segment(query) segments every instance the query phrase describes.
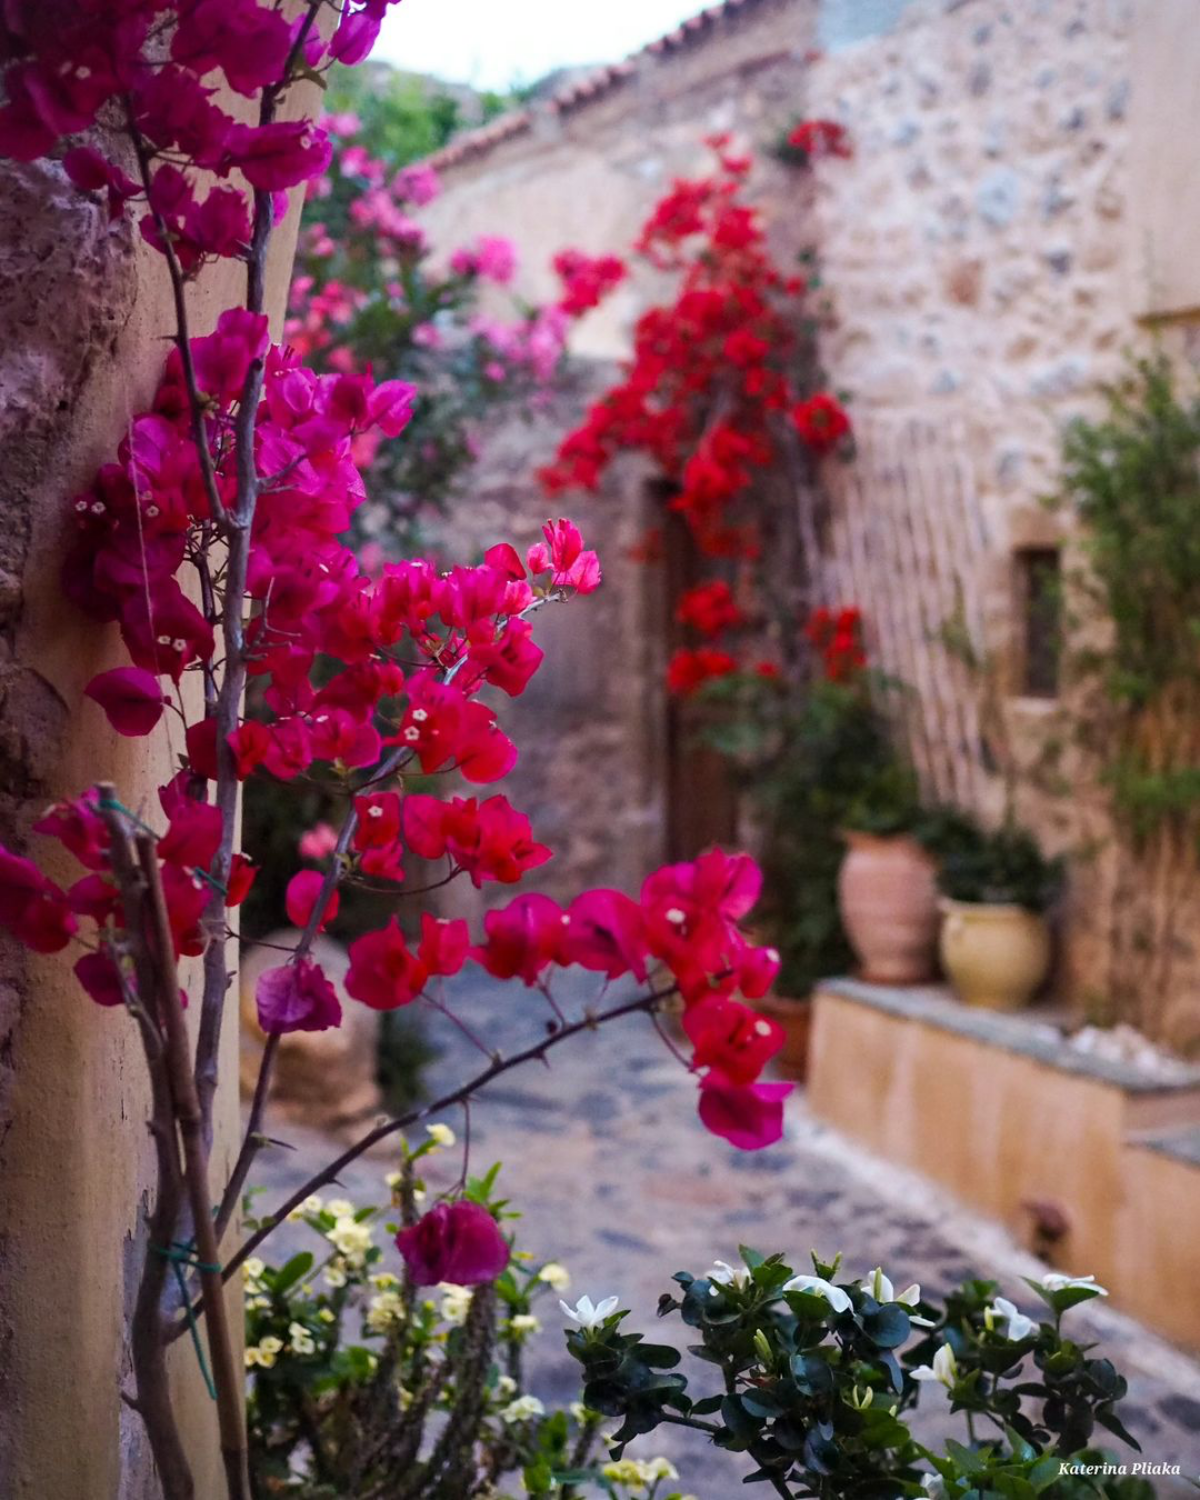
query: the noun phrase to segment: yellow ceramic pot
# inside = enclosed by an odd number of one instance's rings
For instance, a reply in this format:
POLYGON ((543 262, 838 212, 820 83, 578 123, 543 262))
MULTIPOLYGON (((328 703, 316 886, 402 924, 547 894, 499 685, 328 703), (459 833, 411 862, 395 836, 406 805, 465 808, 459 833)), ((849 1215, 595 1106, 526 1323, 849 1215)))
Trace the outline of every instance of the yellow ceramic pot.
POLYGON ((933 975, 938 922, 935 864, 923 847, 908 835, 880 836, 855 831, 846 833, 847 853, 840 868, 838 884, 839 909, 843 926, 860 963, 860 978, 882 984, 909 984, 927 982, 933 975))
POLYGON ((1015 1011, 1026 1006, 1047 978, 1052 950, 1046 919, 1016 904, 966 904, 946 899, 941 903, 944 914, 940 940, 941 961, 958 996, 967 1004, 1002 1011, 1015 1011))

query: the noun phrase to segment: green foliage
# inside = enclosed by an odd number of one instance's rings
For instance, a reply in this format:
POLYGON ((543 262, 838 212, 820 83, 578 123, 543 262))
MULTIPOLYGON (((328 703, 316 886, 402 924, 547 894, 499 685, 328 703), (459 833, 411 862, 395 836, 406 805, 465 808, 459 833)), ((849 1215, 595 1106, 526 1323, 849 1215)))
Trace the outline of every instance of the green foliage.
MULTIPOLYGON (((716 1266, 707 1277, 676 1273, 681 1293, 660 1298, 659 1316, 677 1315, 697 1339, 688 1350, 712 1378, 695 1387, 689 1375, 675 1371, 675 1352, 622 1330, 623 1312, 567 1335, 567 1347, 584 1369, 584 1402, 623 1419, 616 1447, 664 1423, 694 1428, 722 1449, 747 1456, 747 1483, 768 1483, 778 1495, 833 1500, 932 1495, 960 1500, 1080 1500, 1083 1494, 1133 1497, 1099 1479, 1062 1473, 1063 1460, 1099 1462, 1089 1446, 1097 1427, 1136 1447, 1115 1410, 1127 1387, 1112 1365, 1061 1335, 1061 1318, 1068 1307, 1102 1294, 1093 1283, 1030 1284, 1047 1304, 1050 1316, 1039 1324, 996 1295, 995 1282, 969 1280, 937 1310, 912 1287, 898 1294, 879 1269, 863 1280, 837 1282, 838 1266, 813 1259, 813 1273, 796 1278, 781 1254, 765 1257, 743 1247, 743 1267, 716 1266), (913 1436, 908 1420, 924 1387, 943 1385, 953 1412, 964 1414, 964 1438, 933 1452, 913 1436), (975 1437, 976 1423, 986 1424, 986 1436, 975 1437)), ((1138 1488, 1138 1498, 1154 1494, 1147 1484, 1138 1488)))
POLYGON ((763 924, 767 934, 781 956, 780 990, 786 994, 803 998, 818 979, 843 971, 854 961, 838 913, 837 874, 844 854, 843 829, 915 806, 915 793, 890 741, 886 722, 872 703, 862 683, 813 682, 798 709, 784 717, 777 752, 746 778, 747 791, 759 813, 765 836, 760 857, 764 872, 763 924))
MULTIPOLYGON (((445 1286, 424 1290, 385 1269, 378 1210, 313 1198, 295 1215, 312 1231, 314 1247, 275 1267, 253 1258, 244 1266, 247 1365, 254 1379, 247 1408, 254 1493, 300 1500, 465 1500, 471 1496, 513 1500, 519 1495, 550 1496, 560 1500, 637 1495, 643 1500, 685 1500, 666 1483, 677 1476, 667 1461, 608 1463, 600 1442, 603 1414, 579 1405, 552 1411, 521 1389, 525 1351, 540 1326, 533 1310, 567 1284, 562 1266, 534 1264, 514 1247, 509 1266, 496 1282, 476 1288, 445 1286)), ((422 1159, 442 1143, 432 1138, 413 1151, 403 1147, 399 1171, 392 1177, 395 1218, 406 1225, 416 1221, 422 1159)), ((494 1195, 497 1167, 483 1178, 468 1181, 463 1195, 489 1206, 501 1219, 514 1217, 494 1195)))
POLYGON ((1010 824, 990 833, 963 821, 961 836, 943 853, 939 875, 940 890, 954 900, 979 904, 1016 904, 1034 912, 1043 912, 1053 904, 1062 889, 1063 863, 1060 857, 1048 861, 1031 834, 1010 824))
POLYGON ((1135 361, 1126 382, 1107 393, 1108 411, 1101 421, 1075 423, 1064 436, 1064 490, 1083 523, 1088 572, 1082 586, 1113 624, 1111 649, 1079 655, 1075 665, 1100 683, 1111 709, 1092 737, 1105 757, 1115 808, 1137 841, 1167 825, 1195 836, 1195 816, 1200 801, 1200 398, 1181 396, 1165 356, 1135 361))
MULTIPOLYGON (((335 65, 327 76, 324 110, 327 114, 354 113, 363 123, 362 138, 372 151, 399 166, 427 157, 442 146, 465 123, 460 99, 431 81, 401 73, 386 64, 378 62, 352 68, 335 65)), ((486 99, 483 104, 484 118, 501 111, 507 105, 493 96, 490 111, 486 99)))

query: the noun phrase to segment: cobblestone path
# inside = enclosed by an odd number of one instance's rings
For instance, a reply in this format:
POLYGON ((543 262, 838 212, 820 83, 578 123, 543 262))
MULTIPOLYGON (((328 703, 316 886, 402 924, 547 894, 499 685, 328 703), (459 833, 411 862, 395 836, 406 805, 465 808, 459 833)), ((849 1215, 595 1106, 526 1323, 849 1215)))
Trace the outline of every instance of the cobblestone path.
MULTIPOLYGON (((799 1269, 811 1247, 826 1258, 843 1249, 849 1276, 882 1264, 897 1286, 916 1280, 935 1298, 970 1273, 998 1279, 1005 1293, 1030 1311, 1032 1298, 1018 1277, 1044 1270, 997 1227, 956 1207, 928 1184, 865 1154, 812 1119, 798 1099, 784 1141, 763 1153, 742 1154, 704 1131, 695 1114, 695 1086, 643 1017, 636 1016, 563 1043, 549 1068, 535 1063, 502 1078, 477 1100, 471 1111, 471 1171, 480 1172, 497 1159, 506 1165, 501 1181, 521 1212, 520 1245, 539 1259, 565 1262, 572 1275, 571 1296, 618 1294, 633 1314, 628 1323, 662 1341, 687 1342, 678 1319, 655 1320, 656 1300, 678 1268, 702 1275, 715 1258, 736 1261, 738 1243, 788 1252, 799 1269)), ((1123 1412, 1148 1461, 1182 1464, 1184 1474, 1200 1475, 1200 1365, 1107 1306, 1092 1304, 1072 1314, 1076 1337, 1097 1339, 1131 1384, 1123 1412)), ((534 1039, 548 1015, 540 995, 473 974, 451 993, 455 1013, 504 1052, 534 1039)), ((683 1487, 704 1500, 729 1500, 744 1494, 739 1463, 678 1430, 662 1429, 636 1451, 668 1453, 680 1470, 683 1487)), ((546 1332, 532 1345, 528 1387, 546 1401, 577 1398, 577 1368, 560 1343, 554 1299, 542 1306, 546 1332)), ((256 1175, 268 1206, 335 1154, 327 1140, 304 1131, 286 1130, 295 1151, 267 1153, 256 1175)), ((484 1061, 459 1032, 435 1016, 430 1029, 443 1051, 426 1075, 434 1098, 478 1070, 484 1061)), ((342 1181, 347 1195, 361 1203, 383 1201, 382 1175, 391 1165, 386 1153, 362 1159, 342 1181)), ((940 1389, 923 1392, 923 1429, 962 1432, 946 1412, 940 1389)), ((448 1185, 458 1173, 457 1153, 446 1153, 440 1169, 448 1185)), ((1180 1482, 1156 1481, 1162 1494, 1196 1493, 1180 1482)), ((462 1136, 460 1109, 444 1118, 462 1136)), ((1200 1288, 1179 1288, 1180 1297, 1200 1295, 1200 1288)))

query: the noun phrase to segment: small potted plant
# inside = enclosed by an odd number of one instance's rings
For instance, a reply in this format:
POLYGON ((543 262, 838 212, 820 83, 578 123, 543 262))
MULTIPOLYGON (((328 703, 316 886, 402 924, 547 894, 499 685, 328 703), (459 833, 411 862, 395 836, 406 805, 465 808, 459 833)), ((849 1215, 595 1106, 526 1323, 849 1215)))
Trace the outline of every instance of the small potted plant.
POLYGON ((939 880, 944 915, 940 943, 941 960, 958 996, 967 1004, 1005 1011, 1023 1009, 1043 984, 1050 968, 1051 940, 1046 914, 1060 892, 1063 873, 1061 859, 1046 859, 1031 834, 1009 822, 992 834, 980 830, 974 839, 961 845, 943 859, 939 880))

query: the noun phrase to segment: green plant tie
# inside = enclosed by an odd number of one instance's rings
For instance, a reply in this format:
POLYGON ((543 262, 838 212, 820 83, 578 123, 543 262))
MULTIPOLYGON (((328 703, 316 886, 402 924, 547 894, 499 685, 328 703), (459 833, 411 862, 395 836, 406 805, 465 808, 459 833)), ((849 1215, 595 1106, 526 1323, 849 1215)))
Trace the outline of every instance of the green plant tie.
MULTIPOLYGON (((99 809, 119 812, 141 830, 158 838, 156 831, 142 820, 122 803, 113 797, 102 795, 98 803, 99 809)), ((199 867, 193 867, 192 873, 208 884, 211 888, 226 898, 228 894, 227 887, 205 870, 199 867)))
POLYGON ((184 1265, 194 1269, 220 1274, 222 1266, 198 1262, 193 1243, 174 1242, 168 1248, 152 1245, 151 1250, 169 1262, 174 1272, 183 1302, 190 1335, 202 1376, 211 1399, 217 1401, 217 1391, 205 1356, 193 1305, 184 1274, 184 1265))

